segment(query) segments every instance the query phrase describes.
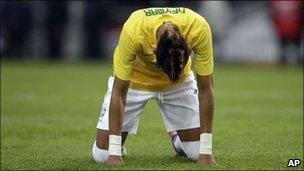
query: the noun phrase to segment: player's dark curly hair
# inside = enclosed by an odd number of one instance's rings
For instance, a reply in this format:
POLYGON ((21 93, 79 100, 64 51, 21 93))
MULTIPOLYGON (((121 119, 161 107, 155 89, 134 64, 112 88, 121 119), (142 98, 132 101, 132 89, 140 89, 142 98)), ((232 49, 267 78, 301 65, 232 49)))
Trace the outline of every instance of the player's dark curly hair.
POLYGON ((155 54, 156 54, 157 62, 158 66, 164 71, 169 78, 172 83, 176 83, 180 78, 182 75, 184 67, 187 63, 188 59, 190 55, 190 50, 186 41, 184 37, 181 35, 180 30, 176 25, 171 23, 166 26, 163 33, 159 38, 155 54))

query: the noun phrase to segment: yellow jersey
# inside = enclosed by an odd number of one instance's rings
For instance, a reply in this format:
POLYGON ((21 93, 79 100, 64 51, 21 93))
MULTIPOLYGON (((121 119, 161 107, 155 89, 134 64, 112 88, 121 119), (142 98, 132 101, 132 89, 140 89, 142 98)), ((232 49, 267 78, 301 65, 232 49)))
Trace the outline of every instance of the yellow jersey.
POLYGON ((130 81, 130 88, 135 89, 149 91, 162 91, 171 89, 177 86, 191 74, 191 58, 190 56, 187 64, 184 69, 181 81, 176 84, 172 84, 166 74, 161 69, 157 67, 156 57, 153 51, 156 47, 157 40, 156 35, 157 29, 166 21, 170 21, 178 26, 182 34, 193 51, 195 55, 194 60, 194 66, 196 73, 203 76, 210 75, 213 71, 213 57, 212 36, 210 27, 205 18, 193 11, 187 8, 180 7, 178 8, 153 8, 141 9, 133 12, 123 26, 120 36, 119 41, 114 53, 114 59, 113 63, 114 75, 120 79, 127 81, 130 81))

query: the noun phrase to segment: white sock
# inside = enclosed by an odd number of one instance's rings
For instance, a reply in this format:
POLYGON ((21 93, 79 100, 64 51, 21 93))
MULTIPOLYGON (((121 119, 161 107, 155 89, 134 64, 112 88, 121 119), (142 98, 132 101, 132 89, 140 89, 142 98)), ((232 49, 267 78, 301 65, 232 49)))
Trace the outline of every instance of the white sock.
POLYGON ((110 153, 106 150, 101 149, 97 147, 96 142, 97 141, 95 141, 92 148, 92 154, 95 161, 98 162, 105 163, 107 161, 109 154, 110 153))
POLYGON ((181 141, 178 135, 176 135, 176 138, 174 142, 173 143, 174 146, 177 151, 184 151, 182 142, 181 141))
POLYGON ((182 142, 183 147, 185 154, 186 152, 187 157, 191 159, 192 160, 196 161, 198 160, 199 152, 199 141, 189 141, 185 142, 182 142))

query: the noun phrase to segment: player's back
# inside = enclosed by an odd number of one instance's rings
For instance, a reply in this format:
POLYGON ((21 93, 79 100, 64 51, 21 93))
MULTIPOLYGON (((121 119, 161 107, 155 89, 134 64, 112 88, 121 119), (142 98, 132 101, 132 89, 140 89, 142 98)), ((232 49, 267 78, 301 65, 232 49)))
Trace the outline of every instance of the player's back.
MULTIPOLYGON (((156 59, 154 52, 157 43, 156 34, 157 30, 165 21, 169 21, 177 25, 189 45, 193 45, 193 41, 197 38, 198 32, 202 30, 205 25, 208 25, 205 19, 201 16, 188 8, 179 7, 177 8, 151 8, 141 9, 133 12, 125 23, 123 29, 131 37, 130 41, 133 43, 136 50, 137 56, 134 63, 132 76, 131 79, 131 87, 136 89, 140 89, 156 91, 173 88, 167 75, 157 66, 156 59)), ((182 80, 190 74, 191 70, 191 59, 190 59, 184 69, 182 80)))

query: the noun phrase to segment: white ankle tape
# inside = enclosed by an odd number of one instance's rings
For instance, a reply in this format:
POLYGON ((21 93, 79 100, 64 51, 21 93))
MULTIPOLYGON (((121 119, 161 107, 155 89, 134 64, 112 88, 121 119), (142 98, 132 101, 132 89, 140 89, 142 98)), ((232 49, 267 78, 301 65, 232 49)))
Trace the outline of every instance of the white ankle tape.
POLYGON ((112 155, 121 156, 121 138, 122 140, 121 136, 113 135, 109 135, 109 155, 112 155))
POLYGON ((212 133, 203 133, 201 134, 200 135, 200 140, 199 153, 202 154, 212 154, 212 133))

